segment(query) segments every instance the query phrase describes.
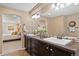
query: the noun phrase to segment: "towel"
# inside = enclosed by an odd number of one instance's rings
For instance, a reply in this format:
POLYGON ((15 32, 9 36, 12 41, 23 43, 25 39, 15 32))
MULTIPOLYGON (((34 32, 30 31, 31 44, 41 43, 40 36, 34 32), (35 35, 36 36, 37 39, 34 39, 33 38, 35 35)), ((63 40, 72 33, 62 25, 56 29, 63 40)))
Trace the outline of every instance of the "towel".
POLYGON ((71 32, 75 32, 75 27, 69 27, 69 31, 71 32))

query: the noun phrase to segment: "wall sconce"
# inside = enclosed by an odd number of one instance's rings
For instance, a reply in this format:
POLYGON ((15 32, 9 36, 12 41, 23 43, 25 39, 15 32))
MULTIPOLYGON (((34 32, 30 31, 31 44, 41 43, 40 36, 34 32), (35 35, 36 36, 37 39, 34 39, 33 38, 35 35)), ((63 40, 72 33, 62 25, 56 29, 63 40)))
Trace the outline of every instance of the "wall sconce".
POLYGON ((40 18, 40 14, 34 14, 33 16, 32 14, 32 19, 36 19, 40 18))

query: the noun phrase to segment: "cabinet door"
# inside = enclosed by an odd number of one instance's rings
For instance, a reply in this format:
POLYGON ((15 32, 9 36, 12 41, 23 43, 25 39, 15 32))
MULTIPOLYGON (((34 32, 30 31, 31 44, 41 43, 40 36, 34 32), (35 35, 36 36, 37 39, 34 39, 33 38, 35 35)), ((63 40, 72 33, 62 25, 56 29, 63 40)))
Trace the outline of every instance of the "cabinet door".
POLYGON ((67 50, 63 48, 57 46, 51 45, 50 44, 49 51, 49 55, 52 56, 69 56, 74 55, 74 52, 69 50, 67 50))
POLYGON ((38 56, 38 51, 39 47, 38 46, 39 44, 37 39, 32 38, 31 41, 31 54, 34 55, 38 56))
POLYGON ((27 41, 27 37, 28 36, 24 35, 25 42, 24 40, 25 43, 24 44, 25 49, 27 50, 28 40, 27 41))
POLYGON ((49 54, 50 56, 54 56, 55 50, 54 46, 52 45, 50 45, 49 50, 49 54))
POLYGON ((73 52, 70 52, 66 50, 63 49, 65 48, 60 49, 60 48, 55 47, 55 51, 54 55, 57 56, 69 56, 73 55, 73 52))
POLYGON ((31 38, 29 37, 27 37, 27 52, 31 53, 31 38))
POLYGON ((39 56, 49 56, 49 45, 47 43, 39 41, 39 56))

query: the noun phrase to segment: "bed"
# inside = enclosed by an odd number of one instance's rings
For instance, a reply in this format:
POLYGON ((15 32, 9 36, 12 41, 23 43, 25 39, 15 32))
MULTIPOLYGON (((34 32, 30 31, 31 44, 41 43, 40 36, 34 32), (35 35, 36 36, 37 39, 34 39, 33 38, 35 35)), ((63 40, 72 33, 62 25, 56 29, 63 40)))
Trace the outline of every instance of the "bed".
POLYGON ((13 41, 20 40, 21 40, 21 35, 16 35, 4 34, 3 37, 3 42, 13 41))

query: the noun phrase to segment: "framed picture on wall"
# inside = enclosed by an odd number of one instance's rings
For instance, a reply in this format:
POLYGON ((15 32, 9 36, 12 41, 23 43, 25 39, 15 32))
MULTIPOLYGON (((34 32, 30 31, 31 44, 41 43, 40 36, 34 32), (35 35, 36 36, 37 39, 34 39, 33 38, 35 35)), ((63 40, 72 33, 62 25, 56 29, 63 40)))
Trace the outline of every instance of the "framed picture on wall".
POLYGON ((14 26, 9 25, 8 28, 8 30, 14 30, 14 26))
POLYGON ((70 21, 69 24, 70 27, 75 27, 76 26, 76 22, 74 21, 70 21))

